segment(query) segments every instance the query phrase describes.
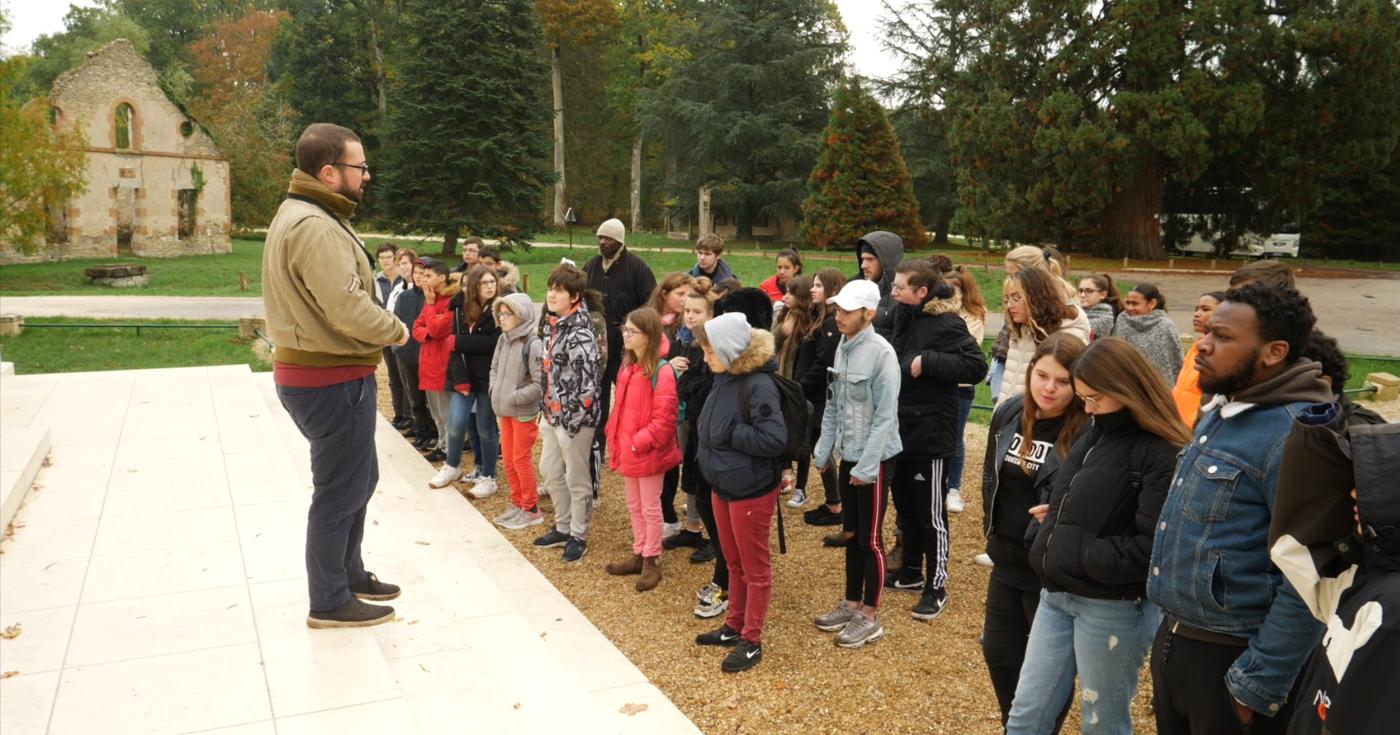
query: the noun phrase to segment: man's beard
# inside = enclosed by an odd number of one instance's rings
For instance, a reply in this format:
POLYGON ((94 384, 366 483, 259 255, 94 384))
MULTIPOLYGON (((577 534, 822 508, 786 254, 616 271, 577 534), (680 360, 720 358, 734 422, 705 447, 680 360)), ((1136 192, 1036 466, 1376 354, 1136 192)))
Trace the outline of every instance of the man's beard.
POLYGON ((341 186, 336 192, 359 204, 363 202, 363 191, 362 187, 351 187, 343 182, 341 186))
POLYGON ((614 241, 598 245, 600 253, 605 259, 610 260, 617 256, 623 245, 614 241))
POLYGON ((1203 375, 1199 375, 1198 384, 1203 393, 1232 396, 1237 394, 1251 384, 1257 371, 1259 358, 1263 350, 1257 349, 1250 356, 1248 360, 1232 373, 1217 379, 1209 380, 1203 375))

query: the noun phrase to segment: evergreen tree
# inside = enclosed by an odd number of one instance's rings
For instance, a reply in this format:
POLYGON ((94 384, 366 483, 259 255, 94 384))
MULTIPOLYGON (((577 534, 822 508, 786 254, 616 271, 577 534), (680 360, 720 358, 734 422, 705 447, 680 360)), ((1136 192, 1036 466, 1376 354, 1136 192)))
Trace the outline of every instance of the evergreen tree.
POLYGON ((845 32, 833 4, 825 0, 696 0, 685 11, 680 44, 691 53, 657 89, 644 92, 641 118, 644 130, 655 133, 675 155, 676 170, 668 188, 681 210, 694 212, 697 189, 710 186, 714 204, 734 213, 738 239, 751 239, 755 217, 797 215, 805 194, 806 175, 815 164, 821 143, 820 134, 828 114, 828 96, 839 75, 839 61, 845 49, 845 32))
POLYGON ((539 23, 530 0, 467 0, 444 4, 429 0, 404 0, 402 20, 404 35, 389 96, 389 119, 382 142, 384 150, 379 213, 403 230, 443 233, 443 254, 454 254, 458 236, 465 230, 475 234, 517 240, 530 236, 540 224, 540 193, 552 180, 549 164, 551 146, 548 77, 539 23), (463 29, 470 29, 473 40, 464 39, 463 29))
POLYGON ((899 143, 884 111, 874 97, 853 81, 841 85, 834 95, 830 120, 823 135, 823 149, 809 180, 809 194, 802 207, 804 238, 808 245, 825 249, 849 248, 864 234, 873 230, 887 230, 900 235, 908 248, 929 244, 926 230, 921 222, 910 176, 900 152, 899 143))

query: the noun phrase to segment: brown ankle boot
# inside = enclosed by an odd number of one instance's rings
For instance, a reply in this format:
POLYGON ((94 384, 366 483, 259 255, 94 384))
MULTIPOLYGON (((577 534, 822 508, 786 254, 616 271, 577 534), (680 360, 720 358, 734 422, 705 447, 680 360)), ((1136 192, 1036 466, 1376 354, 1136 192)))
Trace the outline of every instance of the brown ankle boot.
POLYGON ((616 562, 610 563, 605 566, 605 572, 610 575, 617 576, 623 576, 639 574, 643 571, 643 557, 639 555, 635 554, 625 561, 616 562))
POLYGON ((649 591, 657 586, 661 580, 660 557, 647 557, 642 560, 641 575, 635 586, 636 590, 639 592, 649 591))

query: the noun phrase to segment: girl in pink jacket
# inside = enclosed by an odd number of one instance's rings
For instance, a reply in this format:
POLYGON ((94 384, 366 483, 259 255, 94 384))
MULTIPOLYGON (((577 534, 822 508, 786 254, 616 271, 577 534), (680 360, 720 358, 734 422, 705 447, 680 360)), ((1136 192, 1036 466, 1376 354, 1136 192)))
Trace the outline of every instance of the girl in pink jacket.
POLYGON ((664 473, 680 464, 681 455, 676 432, 679 408, 674 371, 662 357, 666 351, 661 319, 655 309, 644 307, 630 312, 622 329, 624 360, 618 374, 613 408, 605 428, 610 468, 624 477, 633 534, 633 554, 626 560, 608 564, 604 570, 615 576, 641 574, 635 586, 638 592, 653 589, 661 580, 660 561, 663 526, 661 496, 664 473))

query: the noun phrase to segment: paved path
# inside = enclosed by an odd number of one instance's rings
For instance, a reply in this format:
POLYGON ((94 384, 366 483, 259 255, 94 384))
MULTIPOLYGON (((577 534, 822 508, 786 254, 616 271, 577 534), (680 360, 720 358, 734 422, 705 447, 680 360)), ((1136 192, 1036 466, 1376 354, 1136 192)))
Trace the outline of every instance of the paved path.
POLYGON ((233 321, 243 317, 264 317, 263 299, 256 297, 88 296, 0 296, 0 313, 17 314, 28 317, 83 317, 109 319, 161 318, 180 319, 225 319, 233 321))

